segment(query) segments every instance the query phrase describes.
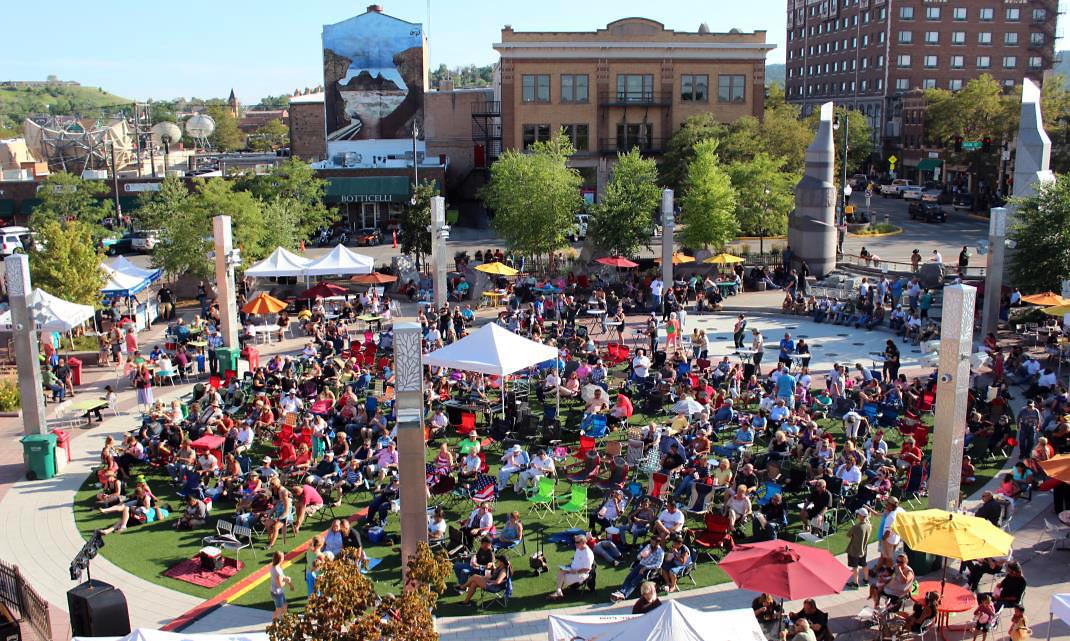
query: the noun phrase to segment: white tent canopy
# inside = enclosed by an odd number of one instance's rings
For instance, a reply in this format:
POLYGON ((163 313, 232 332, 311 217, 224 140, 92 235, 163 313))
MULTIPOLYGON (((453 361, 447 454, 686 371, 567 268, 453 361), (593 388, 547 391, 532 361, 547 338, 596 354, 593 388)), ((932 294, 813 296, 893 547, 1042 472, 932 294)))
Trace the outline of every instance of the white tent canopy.
POLYGON ((124 637, 74 637, 72 641, 268 641, 268 634, 262 633, 216 634, 206 633, 202 634, 165 632, 164 631, 141 628, 137 628, 124 637))
POLYGON ((302 274, 306 276, 322 276, 360 274, 371 274, 375 261, 370 257, 353 252, 342 245, 337 245, 326 255, 306 265, 302 274))
MULTIPOLYGON (((31 312, 38 330, 52 332, 67 332, 87 321, 93 319, 95 311, 92 306, 78 304, 63 300, 36 287, 31 294, 30 303, 31 312)), ((8 310, 0 314, 0 327, 10 332, 12 325, 12 312, 8 310)))
POLYGON ((119 256, 100 266, 105 272, 107 280, 102 290, 103 293, 114 296, 130 296, 143 290, 160 277, 161 270, 145 269, 133 264, 123 256, 119 256))
POLYGON ((114 258, 105 265, 118 272, 120 272, 145 279, 154 280, 158 278, 160 274, 160 269, 148 269, 137 266, 125 257, 120 255, 114 258))
POLYGON ((565 616, 549 615, 548 620, 548 641, 571 641, 575 639, 596 639, 604 641, 764 641, 765 637, 752 611, 747 609, 705 612, 685 606, 674 600, 670 600, 654 610, 642 615, 625 615, 615 616, 595 615, 565 616))
POLYGON ((558 348, 521 337, 495 323, 489 323, 464 338, 425 356, 424 364, 500 376, 505 376, 521 370, 558 357, 558 348))
POLYGON ((310 259, 297 255, 282 247, 278 248, 263 260, 245 271, 245 275, 251 277, 280 277, 303 276, 308 265, 314 261, 310 259))

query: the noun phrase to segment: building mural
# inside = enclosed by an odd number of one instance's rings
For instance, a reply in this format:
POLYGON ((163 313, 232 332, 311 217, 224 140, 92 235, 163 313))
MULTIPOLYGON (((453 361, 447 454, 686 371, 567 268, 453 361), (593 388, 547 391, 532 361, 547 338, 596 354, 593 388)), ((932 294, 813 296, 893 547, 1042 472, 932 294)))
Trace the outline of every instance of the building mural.
POLYGON ((326 124, 327 140, 359 140, 405 138, 411 137, 412 121, 422 121, 423 96, 427 78, 422 24, 407 22, 384 14, 374 5, 365 13, 337 24, 324 26, 322 35, 323 47, 326 124))

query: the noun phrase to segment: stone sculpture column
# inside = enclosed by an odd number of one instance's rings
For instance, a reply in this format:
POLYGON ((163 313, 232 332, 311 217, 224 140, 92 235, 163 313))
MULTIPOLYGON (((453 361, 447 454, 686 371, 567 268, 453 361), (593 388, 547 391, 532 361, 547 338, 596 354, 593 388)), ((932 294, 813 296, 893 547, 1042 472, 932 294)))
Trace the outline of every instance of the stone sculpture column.
POLYGON ((662 193, 661 209, 662 229, 662 259, 661 276, 666 293, 672 287, 673 277, 674 229, 675 225, 674 214, 674 191, 666 188, 662 193))
MULTIPOLYGON (((1035 196, 1037 183, 1052 183, 1055 179, 1050 169, 1051 142, 1043 126, 1043 119, 1041 111, 1041 90, 1032 80, 1024 79, 1023 85, 1019 127, 1015 147, 1015 158, 1013 196, 1019 198, 1035 196)), ((1005 260, 1001 278, 1006 281, 1007 269, 1011 261, 1012 249, 1005 260)), ((1014 206, 1010 204, 1008 216, 1013 225, 1015 210, 1014 206)), ((987 275, 991 275, 991 270, 986 270, 987 275)))
POLYGON ((5 259, 6 286, 9 299, 22 416, 25 435, 47 433, 47 424, 42 387, 43 383, 40 367, 39 352, 33 311, 30 307, 32 290, 28 259, 25 254, 13 254, 5 259))
POLYGON ((986 274, 982 318, 982 337, 991 332, 997 332, 1002 290, 1006 236, 1007 208, 991 208, 986 274))
POLYGON ((433 288, 433 297, 435 308, 439 309, 446 304, 447 294, 446 275, 447 271, 446 262, 446 241, 449 237, 449 228, 446 224, 445 215, 445 197, 437 196, 431 199, 432 268, 433 288))
POLYGON ((816 136, 806 151, 804 174, 796 188, 795 197, 795 210, 789 217, 789 244, 793 253, 792 265, 807 261, 811 274, 820 279, 836 267, 836 237, 835 214, 837 195, 834 183, 834 169, 835 153, 833 135, 833 102, 828 102, 821 105, 819 125, 816 136))
POLYGON ((213 217, 213 231, 215 250, 215 268, 217 297, 220 307, 220 329, 225 347, 236 349, 239 345, 237 328, 236 289, 233 269, 236 264, 240 264, 238 255, 233 248, 231 217, 223 215, 213 217))
POLYGON ((394 332, 394 348, 400 492, 401 547, 404 573, 407 560, 416 552, 419 542, 427 542, 427 507, 425 471, 425 449, 423 413, 423 375, 421 329, 417 322, 395 322, 393 326, 394 332))

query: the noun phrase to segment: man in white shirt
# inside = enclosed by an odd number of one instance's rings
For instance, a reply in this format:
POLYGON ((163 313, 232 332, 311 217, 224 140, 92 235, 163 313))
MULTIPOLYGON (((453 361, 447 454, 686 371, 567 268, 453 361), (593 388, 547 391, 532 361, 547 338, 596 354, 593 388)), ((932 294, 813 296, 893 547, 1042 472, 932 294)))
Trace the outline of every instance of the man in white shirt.
POLYGON ((556 475, 556 467, 553 458, 548 455, 545 450, 540 449, 532 460, 530 466, 519 473, 518 478, 513 490, 519 493, 536 482, 540 477, 548 475, 552 476, 556 475))
POLYGON ((650 289, 652 297, 653 307, 655 311, 660 309, 664 285, 663 281, 659 277, 655 277, 650 284, 650 289))
POLYGON ((856 439, 860 423, 861 417, 857 412, 852 409, 843 416, 844 430, 846 437, 852 440, 856 439))
POLYGON ((633 372, 632 377, 636 380, 642 380, 647 378, 651 364, 650 360, 641 349, 639 350, 636 356, 632 361, 632 366, 633 372))
POLYGON ((444 409, 440 406, 434 413, 430 420, 431 434, 434 435, 441 433, 449 426, 449 420, 444 409))
POLYGON ((675 501, 670 500, 658 516, 653 525, 654 532, 661 536, 666 537, 673 533, 682 531, 685 521, 685 516, 677 507, 675 501))
POLYGON ((942 255, 938 250, 934 249, 932 252, 932 262, 938 264, 942 264, 943 262, 942 255))
POLYGON ((849 485, 856 486, 862 481, 862 472, 855 464, 853 459, 848 458, 836 471, 836 477, 840 479, 844 485, 849 485))
POLYGON ((497 488, 500 493, 509 483, 509 480, 512 475, 524 469, 528 466, 530 459, 528 455, 519 444, 516 444, 505 453, 501 458, 503 464, 499 470, 497 488))
POLYGON ((280 406, 284 413, 299 412, 303 406, 302 400, 298 398, 293 390, 291 390, 284 395, 280 401, 280 406))
POLYGON ((255 431, 251 425, 245 424, 243 423, 237 434, 236 445, 237 450, 240 452, 246 449, 252 445, 255 437, 255 431))
POLYGON ((572 561, 569 565, 559 569, 556 579, 556 589, 547 597, 551 600, 558 600, 563 598, 563 588, 586 581, 594 564, 594 553, 587 544, 587 539, 585 535, 579 535, 574 538, 575 551, 572 561))
POLYGON ((894 531, 893 526, 898 515, 904 512, 899 506, 898 498, 890 497, 885 502, 884 509, 880 523, 880 529, 878 533, 880 544, 880 556, 890 560, 895 558, 895 552, 901 540, 900 536, 894 531))
POLYGON ((784 399, 781 398, 776 400, 774 405, 769 409, 769 418, 774 424, 783 422, 790 414, 790 409, 787 407, 784 399))

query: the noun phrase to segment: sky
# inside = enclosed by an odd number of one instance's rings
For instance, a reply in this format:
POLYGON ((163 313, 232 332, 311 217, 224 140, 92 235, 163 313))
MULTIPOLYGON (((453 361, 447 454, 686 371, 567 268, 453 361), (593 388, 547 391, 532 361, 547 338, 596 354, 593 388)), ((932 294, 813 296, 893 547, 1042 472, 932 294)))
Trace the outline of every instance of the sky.
MULTIPOLYGON (((43 80, 51 74, 137 100, 227 96, 232 87, 241 102, 251 104, 268 95, 275 95, 322 84, 321 27, 363 13, 370 0, 347 3, 323 0, 301 0, 296 2, 233 0, 187 0, 181 3, 108 0, 103 3, 87 3, 82 0, 53 0, 46 18, 34 2, 10 2, 3 10, 5 24, 22 26, 5 30, 0 65, 0 80, 43 80), (91 7, 108 7, 92 12, 91 7)), ((785 0, 536 0, 379 0, 387 14, 412 22, 421 22, 429 35, 430 67, 491 64, 498 58, 491 45, 500 40, 501 27, 508 25, 519 31, 592 31, 622 17, 639 16, 657 20, 674 30, 695 31, 704 20, 716 32, 737 28, 745 31, 766 30, 768 42, 777 45, 767 59, 771 64, 784 62, 785 0)))

